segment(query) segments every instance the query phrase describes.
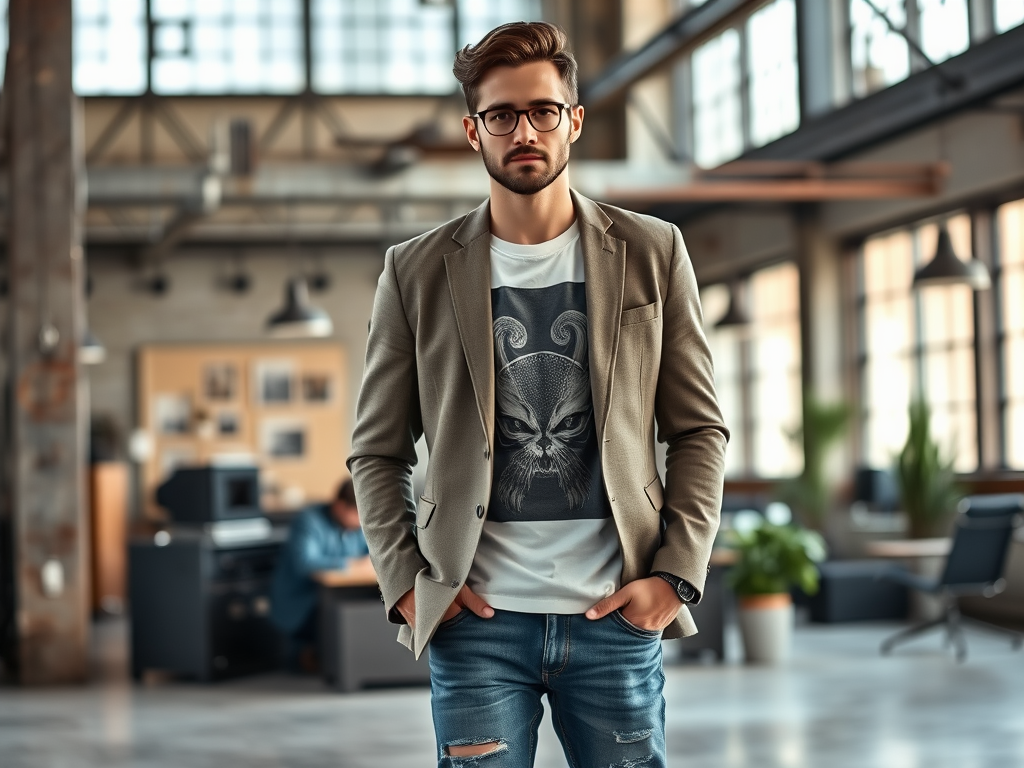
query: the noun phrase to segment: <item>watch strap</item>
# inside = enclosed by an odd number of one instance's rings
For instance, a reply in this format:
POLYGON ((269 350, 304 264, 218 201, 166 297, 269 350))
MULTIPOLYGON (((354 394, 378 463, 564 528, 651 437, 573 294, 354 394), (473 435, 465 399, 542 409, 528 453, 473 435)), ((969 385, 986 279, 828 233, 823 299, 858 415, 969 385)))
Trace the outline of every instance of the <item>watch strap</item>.
POLYGON ((664 580, 668 583, 673 586, 680 601, 685 604, 692 602, 697 595, 697 590, 687 581, 675 575, 660 571, 650 574, 664 580))

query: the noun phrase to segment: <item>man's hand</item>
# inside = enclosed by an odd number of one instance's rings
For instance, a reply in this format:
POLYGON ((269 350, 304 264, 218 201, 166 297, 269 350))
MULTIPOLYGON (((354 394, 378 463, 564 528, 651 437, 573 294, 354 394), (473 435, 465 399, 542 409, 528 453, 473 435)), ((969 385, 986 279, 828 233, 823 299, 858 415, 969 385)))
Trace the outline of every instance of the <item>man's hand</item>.
MULTIPOLYGON (((465 608, 482 618, 488 619, 494 616, 494 609, 464 584, 453 601, 442 617, 442 622, 452 618, 465 608)), ((395 607, 406 620, 411 628, 415 628, 415 608, 414 589, 411 589, 400 598, 395 607)))
POLYGON ((596 604, 585 613, 586 617, 595 621, 620 608, 624 618, 636 627, 646 630, 659 631, 668 626, 676 618, 682 604, 673 587, 660 577, 647 577, 630 583, 596 604))

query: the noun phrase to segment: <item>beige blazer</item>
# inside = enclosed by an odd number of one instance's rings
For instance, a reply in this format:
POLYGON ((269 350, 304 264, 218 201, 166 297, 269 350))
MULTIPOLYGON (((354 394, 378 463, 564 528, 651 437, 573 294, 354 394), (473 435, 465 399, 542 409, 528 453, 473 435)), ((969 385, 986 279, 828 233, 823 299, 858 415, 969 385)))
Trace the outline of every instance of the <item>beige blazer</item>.
MULTIPOLYGON (((352 474, 362 523, 389 619, 402 625, 398 640, 420 655, 471 569, 490 496, 493 468, 495 367, 490 296, 489 204, 485 203, 471 213, 387 251, 373 309, 349 467, 352 474), (429 457, 424 494, 413 499, 412 469, 416 461, 415 442, 425 434, 429 457), (417 619, 413 631, 393 606, 414 585, 417 619)), ((703 592, 713 540, 718 528, 727 433, 715 396, 711 358, 703 331, 696 281, 678 228, 663 221, 594 202, 573 192, 583 249, 589 334, 590 378, 603 475, 623 553, 622 585, 660 570, 682 577, 703 592), (656 438, 668 444, 666 479, 657 476, 654 448, 656 438)), ((686 607, 663 635, 668 639, 697 632, 686 607)))

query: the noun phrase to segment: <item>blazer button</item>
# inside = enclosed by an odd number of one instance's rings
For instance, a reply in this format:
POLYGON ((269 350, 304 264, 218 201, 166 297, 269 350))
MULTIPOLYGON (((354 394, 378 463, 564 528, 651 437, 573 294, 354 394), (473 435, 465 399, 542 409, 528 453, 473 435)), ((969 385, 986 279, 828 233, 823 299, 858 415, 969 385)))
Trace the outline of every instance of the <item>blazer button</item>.
POLYGON ((490 456, 490 452, 489 448, 485 448, 484 455, 485 460, 489 460, 490 456))
POLYGON ((478 518, 482 518, 484 514, 484 507, 481 505, 477 505, 476 510, 476 514, 478 518))

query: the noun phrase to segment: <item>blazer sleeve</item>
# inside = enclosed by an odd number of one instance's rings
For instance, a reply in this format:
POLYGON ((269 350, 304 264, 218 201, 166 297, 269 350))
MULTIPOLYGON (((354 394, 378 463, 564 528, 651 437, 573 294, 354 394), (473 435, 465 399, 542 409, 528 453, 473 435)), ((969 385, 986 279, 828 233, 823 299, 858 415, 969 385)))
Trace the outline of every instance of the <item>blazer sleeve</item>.
POLYGON ((719 526, 726 446, 729 436, 720 411, 715 391, 712 359, 704 332, 696 280, 680 231, 672 225, 673 244, 669 279, 663 314, 664 319, 661 364, 656 391, 655 408, 659 441, 668 443, 664 500, 661 514, 664 526, 661 546, 655 555, 652 571, 664 571, 685 579, 702 594, 709 564, 712 546, 719 526))
POLYGON ((383 272, 379 279, 370 323, 363 379, 358 398, 352 453, 347 463, 352 476, 361 523, 389 619, 396 623, 406 623, 394 606, 414 584, 416 574, 427 565, 419 550, 414 533, 415 508, 411 473, 416 462, 415 444, 422 434, 417 374, 415 338, 408 321, 395 267, 395 246, 387 251, 383 272))

